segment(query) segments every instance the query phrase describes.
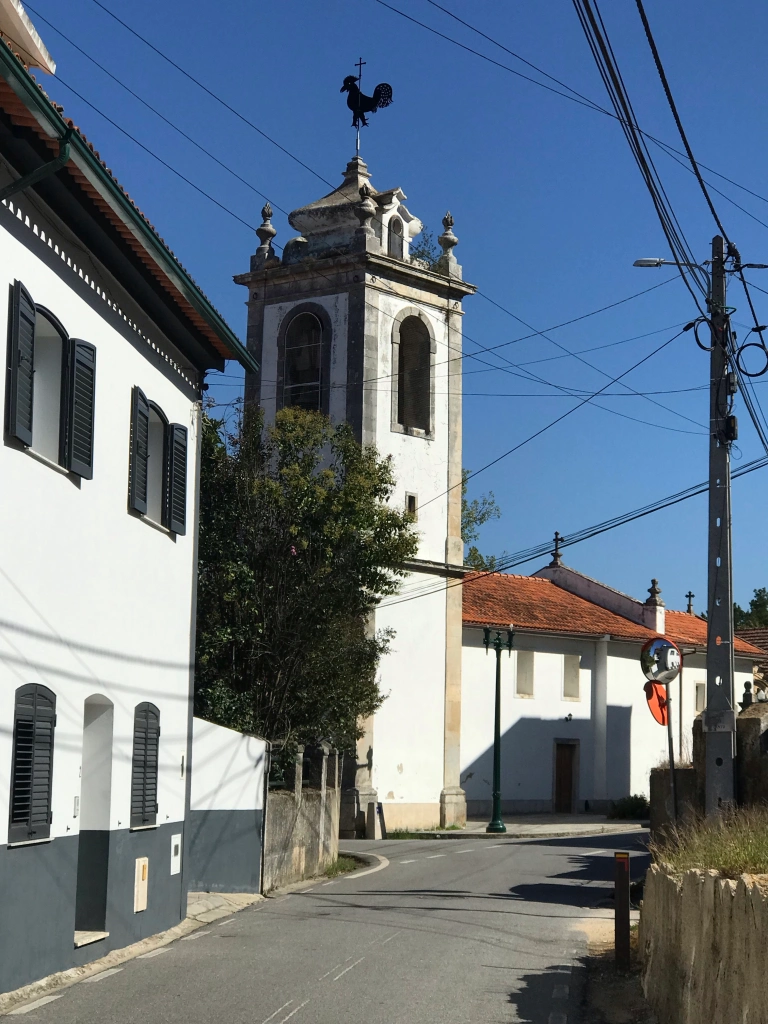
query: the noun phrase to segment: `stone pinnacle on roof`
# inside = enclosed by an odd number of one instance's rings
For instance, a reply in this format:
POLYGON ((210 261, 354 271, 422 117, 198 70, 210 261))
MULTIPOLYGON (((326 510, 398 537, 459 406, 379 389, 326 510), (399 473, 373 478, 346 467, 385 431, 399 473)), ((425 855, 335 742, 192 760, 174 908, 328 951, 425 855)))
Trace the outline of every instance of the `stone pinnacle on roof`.
POLYGON ((658 579, 652 579, 650 588, 649 589, 649 596, 644 603, 649 606, 661 607, 665 607, 664 601, 660 599, 661 590, 658 586, 658 579))
POLYGON ((554 549, 551 553, 553 557, 550 567, 561 567, 563 564, 560 549, 560 544, 563 539, 557 530, 554 536, 554 549))

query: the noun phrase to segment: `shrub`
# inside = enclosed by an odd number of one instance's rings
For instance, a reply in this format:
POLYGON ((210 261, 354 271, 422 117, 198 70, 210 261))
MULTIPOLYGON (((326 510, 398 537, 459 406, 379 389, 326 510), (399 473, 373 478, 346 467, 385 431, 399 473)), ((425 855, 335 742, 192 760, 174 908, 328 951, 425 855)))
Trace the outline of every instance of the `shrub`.
POLYGON ((664 835, 651 841, 648 847, 656 863, 669 863, 675 870, 684 871, 693 868, 717 870, 726 877, 737 878, 742 874, 768 874, 768 805, 731 810, 705 819, 699 819, 678 827, 668 826, 664 835))
POLYGON ((613 819, 644 819, 649 817, 650 811, 650 807, 647 798, 641 794, 636 794, 619 799, 619 800, 612 803, 608 814, 608 818, 613 819))

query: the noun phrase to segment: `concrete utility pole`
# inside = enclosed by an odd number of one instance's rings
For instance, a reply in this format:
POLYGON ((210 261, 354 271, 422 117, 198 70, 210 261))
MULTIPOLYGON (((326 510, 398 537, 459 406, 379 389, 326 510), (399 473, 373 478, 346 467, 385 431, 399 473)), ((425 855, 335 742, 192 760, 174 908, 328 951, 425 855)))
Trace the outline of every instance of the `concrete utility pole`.
POLYGON ((728 370, 727 347, 729 341, 724 239, 717 235, 712 242, 712 278, 710 302, 711 331, 708 563, 707 699, 703 722, 706 746, 705 812, 709 816, 735 801, 734 768, 735 742, 733 620, 730 477, 730 458, 729 441, 733 440, 733 430, 728 411, 732 393, 728 370))

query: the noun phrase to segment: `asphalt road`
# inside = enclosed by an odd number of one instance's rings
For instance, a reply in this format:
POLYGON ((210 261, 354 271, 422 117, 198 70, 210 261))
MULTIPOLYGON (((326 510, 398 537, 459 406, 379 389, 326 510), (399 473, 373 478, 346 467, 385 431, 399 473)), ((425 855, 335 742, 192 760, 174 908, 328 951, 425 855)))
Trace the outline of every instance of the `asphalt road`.
POLYGON ((644 871, 643 835, 597 837, 540 840, 464 839, 344 843, 346 849, 380 853, 390 861, 381 871, 317 883, 306 890, 272 898, 150 954, 67 989, 42 1006, 24 1007, 26 1020, 55 1024, 310 1024, 484 1024, 488 1022, 529 1022, 533 1024, 578 1024, 583 972, 580 963, 586 948, 585 919, 611 918, 611 910, 599 907, 610 897, 614 849, 633 851, 633 878, 644 871))

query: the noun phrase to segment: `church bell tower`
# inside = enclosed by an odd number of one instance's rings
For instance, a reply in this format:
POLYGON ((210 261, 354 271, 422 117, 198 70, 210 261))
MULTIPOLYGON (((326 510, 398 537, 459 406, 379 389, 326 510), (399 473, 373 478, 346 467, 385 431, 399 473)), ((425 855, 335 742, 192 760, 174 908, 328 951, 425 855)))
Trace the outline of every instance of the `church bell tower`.
POLYGON ((280 258, 273 244, 272 212, 267 203, 249 271, 234 278, 248 289, 248 348, 260 365, 260 373, 246 375, 245 401, 260 405, 268 423, 284 405, 322 410, 333 422, 348 421, 361 444, 374 444, 381 455, 392 457, 397 485, 391 500, 414 513, 420 546, 398 597, 387 599, 375 613, 375 627, 394 629, 391 653, 379 665, 379 686, 386 699, 359 741, 356 773, 343 798, 342 835, 377 834, 376 804, 381 802, 386 828, 411 828, 464 823, 466 804, 459 777, 462 631, 461 588, 463 549, 461 534, 462 403, 461 393, 462 301, 476 289, 465 282, 453 251, 457 242, 450 213, 443 219, 442 254, 433 265, 410 256, 411 244, 424 225, 404 205, 406 197, 400 187, 378 192, 371 184, 367 166, 359 156, 348 163, 341 185, 329 194, 290 213, 289 222, 299 234, 285 243, 280 258))

